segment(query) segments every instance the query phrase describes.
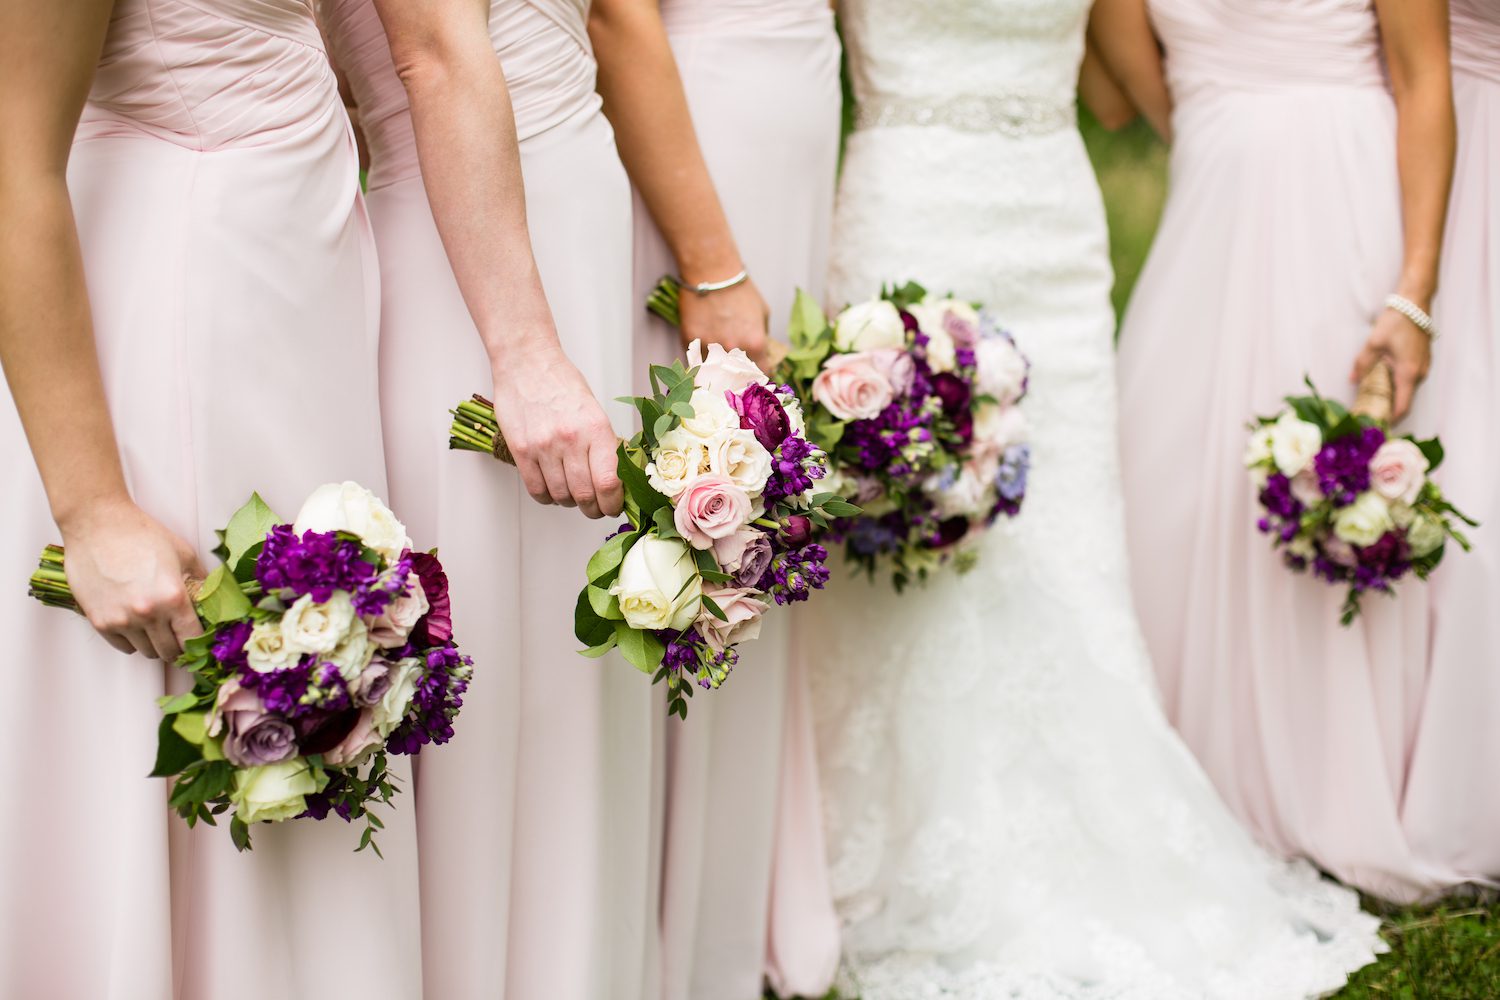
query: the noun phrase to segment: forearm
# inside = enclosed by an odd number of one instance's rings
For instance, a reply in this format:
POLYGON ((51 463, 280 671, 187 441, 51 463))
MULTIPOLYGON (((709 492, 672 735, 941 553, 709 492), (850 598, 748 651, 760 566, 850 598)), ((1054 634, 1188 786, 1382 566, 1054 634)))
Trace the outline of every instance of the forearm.
POLYGON ((1087 45, 1081 67, 1078 87, 1081 100, 1103 127, 1112 130, 1123 128, 1137 117, 1137 109, 1104 65, 1091 42, 1087 45))
POLYGON ((1427 308, 1437 290, 1440 256, 1455 150, 1455 123, 1445 66, 1441 78, 1423 81, 1398 98, 1397 158, 1400 177, 1404 242, 1402 271, 1395 291, 1427 308))
POLYGON ((724 280, 742 269, 743 263, 698 143, 682 82, 655 2, 637 0, 606 0, 594 4, 588 25, 599 67, 598 85, 606 113, 614 128, 622 161, 674 257, 681 277, 691 283, 724 280))
POLYGON ((1144 0, 1096 0, 1090 16, 1088 38, 1105 69, 1139 112, 1163 138, 1170 141, 1172 105, 1160 49, 1150 24, 1144 0))

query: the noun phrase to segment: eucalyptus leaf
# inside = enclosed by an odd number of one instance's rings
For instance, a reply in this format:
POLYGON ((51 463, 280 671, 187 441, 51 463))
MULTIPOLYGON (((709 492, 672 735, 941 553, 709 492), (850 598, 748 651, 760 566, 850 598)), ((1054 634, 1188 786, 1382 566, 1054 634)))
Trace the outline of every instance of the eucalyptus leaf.
POLYGON ((681 539, 681 535, 676 528, 674 516, 674 510, 669 504, 656 510, 653 519, 658 537, 665 539, 681 539))
POLYGON ((195 602, 200 616, 210 626, 241 619, 248 615, 253 606, 241 589, 239 583, 228 571, 225 565, 220 565, 211 572, 201 586, 195 602))
POLYGON ((157 758, 149 777, 167 777, 178 774, 194 763, 203 759, 199 749, 182 737, 174 728, 175 716, 165 716, 159 725, 157 758))
POLYGON ((632 533, 614 535, 590 557, 586 570, 588 580, 592 583, 601 583, 611 579, 622 563, 625 555, 638 536, 632 533))
POLYGON ((728 622, 727 615, 717 603, 711 598, 704 594, 701 599, 702 605, 710 614, 722 621, 728 622))
POLYGON ((224 562, 232 566, 236 564, 251 546, 264 541, 266 535, 275 527, 283 522, 257 493, 252 493, 250 499, 232 516, 224 530, 224 547, 227 554, 224 562))
POLYGON ((584 589, 588 596, 592 610, 601 618, 610 621, 623 620, 623 615, 620 609, 618 598, 606 589, 595 585, 591 584, 584 589))
POLYGON ((617 638, 613 630, 608 639, 600 644, 593 646, 581 651, 581 655, 589 658, 598 659, 617 646, 617 638))
POLYGON ((615 634, 620 652, 628 662, 642 672, 649 675, 655 672, 660 666, 665 653, 665 645, 652 633, 635 629, 622 622, 615 624, 615 634))
POLYGON ((615 626, 595 613, 590 598, 587 586, 579 595, 575 608, 575 637, 586 647, 592 647, 604 642, 615 626))

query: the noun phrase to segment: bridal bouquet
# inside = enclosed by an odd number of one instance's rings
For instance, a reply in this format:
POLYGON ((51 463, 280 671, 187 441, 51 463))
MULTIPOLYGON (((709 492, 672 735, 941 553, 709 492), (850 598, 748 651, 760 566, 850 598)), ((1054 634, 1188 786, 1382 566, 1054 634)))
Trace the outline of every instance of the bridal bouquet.
MULTIPOLYGON (((448 741, 472 672, 472 661, 454 645, 446 576, 435 554, 413 552, 404 527, 378 498, 355 482, 323 485, 310 496, 292 524, 283 523, 256 494, 219 531, 221 563, 196 590, 193 601, 206 633, 187 642, 179 663, 194 679, 190 692, 162 698, 157 760, 151 775, 176 778, 168 803, 191 826, 233 809, 230 836, 239 850, 250 848, 250 823, 336 815, 366 822, 358 847, 381 852, 373 837, 383 824, 370 807, 389 803, 398 790, 387 768, 387 753, 416 755, 424 745, 448 741)), ((49 546, 31 583, 31 595, 49 605, 77 609, 67 586, 61 547, 49 546)))
MULTIPOLYGON (((1310 395, 1286 397, 1287 408, 1275 416, 1256 418, 1245 458, 1262 510, 1257 526, 1283 554, 1286 565, 1296 572, 1311 571, 1330 584, 1348 587, 1340 621, 1347 626, 1360 614, 1362 597, 1368 590, 1394 594, 1394 583, 1410 572, 1423 580, 1440 563, 1449 537, 1467 551, 1469 541, 1455 528, 1455 521, 1475 524, 1451 505, 1428 475, 1444 460, 1440 441, 1390 436, 1384 428, 1379 405, 1357 402, 1353 411, 1320 396, 1309 380, 1310 395)), ((1390 397, 1377 391, 1375 400, 1390 397)))
POLYGON ((809 437, 832 455, 834 472, 829 488, 853 499, 865 512, 832 534, 845 542, 846 557, 873 577, 883 559, 889 561, 896 590, 951 560, 960 571, 973 566, 973 541, 1000 517, 1018 514, 1025 495, 1030 462, 1027 421, 1018 405, 1027 390, 1029 363, 991 315, 957 299, 932 297, 919 285, 909 284, 845 309, 830 323, 815 303, 799 293, 790 327, 791 350, 781 370, 808 408, 809 437))
MULTIPOLYGON (((799 401, 789 387, 772 383, 742 351, 711 345, 706 355, 695 341, 684 364, 651 367, 652 395, 630 399, 642 418, 642 431, 620 445, 618 469, 624 487, 626 524, 608 538, 587 564, 587 580, 575 607, 575 634, 592 658, 617 648, 629 663, 665 683, 670 712, 685 717, 693 686, 717 690, 738 660, 737 645, 757 637, 763 616, 774 606, 803 601, 827 582, 826 550, 812 539, 835 519, 859 513, 856 508, 817 486, 826 474, 827 455, 806 438, 799 401)), ((455 408, 451 448, 506 454, 491 405, 477 396, 455 408)))

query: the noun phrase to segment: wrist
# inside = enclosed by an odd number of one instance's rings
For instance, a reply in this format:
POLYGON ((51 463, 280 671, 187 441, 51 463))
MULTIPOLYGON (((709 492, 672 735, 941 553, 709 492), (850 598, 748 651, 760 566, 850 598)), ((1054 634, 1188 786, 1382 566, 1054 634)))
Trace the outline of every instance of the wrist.
POLYGON ((1404 270, 1393 292, 1405 298, 1425 311, 1430 312, 1432 300, 1436 293, 1437 280, 1436 269, 1421 267, 1404 270))
POLYGON ((732 240, 726 236, 674 249, 674 257, 677 263, 678 275, 685 285, 693 285, 718 282, 731 278, 745 269, 742 258, 732 240))
POLYGON ((71 493, 66 499, 52 505, 51 510, 54 521, 65 540, 69 537, 87 531, 90 525, 99 522, 101 518, 108 519, 122 511, 134 507, 134 501, 122 485, 117 489, 107 489, 82 493, 71 493))

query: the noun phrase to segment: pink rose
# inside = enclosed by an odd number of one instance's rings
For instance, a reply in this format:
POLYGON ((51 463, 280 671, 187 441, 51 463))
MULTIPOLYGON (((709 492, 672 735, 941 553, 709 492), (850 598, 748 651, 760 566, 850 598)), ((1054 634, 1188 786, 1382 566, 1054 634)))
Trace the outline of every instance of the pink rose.
POLYGON ((360 714, 353 728, 338 745, 324 753, 323 758, 325 764, 332 767, 345 767, 357 765, 362 762, 365 755, 380 746, 383 741, 375 730, 373 712, 371 708, 365 708, 360 714))
POLYGON ((1371 487, 1379 495, 1390 501, 1399 501, 1411 504, 1416 501, 1426 480, 1429 463, 1418 447, 1411 441, 1404 439, 1390 439, 1383 443, 1370 462, 1371 487))
POLYGON ((711 473, 693 478, 677 497, 674 518, 676 529, 693 548, 702 550, 712 548, 716 540, 728 538, 752 519, 752 504, 746 491, 724 476, 711 473))
POLYGON ((1324 552, 1330 560, 1340 565, 1352 567, 1358 564, 1358 555, 1350 544, 1339 538, 1331 535, 1321 541, 1322 547, 1324 552))
POLYGON ((705 359, 700 341, 695 340, 689 347, 687 353, 687 362, 689 369, 695 368, 699 369, 694 381, 696 387, 709 390, 721 397, 727 392, 739 394, 751 384, 764 385, 769 383, 768 376, 739 348, 727 352, 720 344, 710 344, 705 359))
POLYGON ((839 420, 858 420, 875 418, 891 403, 896 391, 881 366, 869 353, 855 353, 830 356, 813 382, 812 391, 814 398, 839 420))
POLYGON ((896 395, 905 395, 911 389, 915 376, 915 361, 905 349, 882 349, 869 352, 869 357, 876 367, 885 377, 896 395))
POLYGON ((727 620, 721 620, 705 607, 696 622, 697 631, 711 648, 717 652, 737 643, 758 637, 762 617, 770 605, 752 595, 760 592, 746 588, 725 588, 704 591, 704 596, 713 600, 724 613, 727 620))
POLYGON ((413 628, 429 610, 429 603, 420 579, 413 572, 406 591, 391 600, 382 614, 375 618, 369 625, 369 639, 378 647, 384 649, 399 648, 405 644, 413 628))
POLYGON ((1306 507, 1312 507, 1323 501, 1324 497, 1319 482, 1318 474, 1311 463, 1290 480, 1290 492, 1295 499, 1306 507))

